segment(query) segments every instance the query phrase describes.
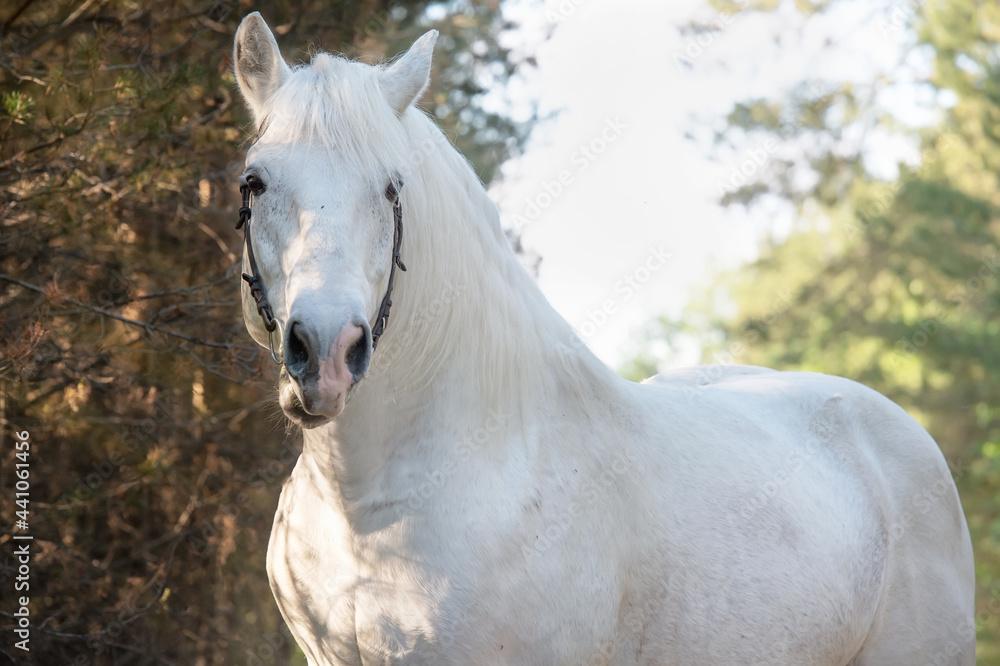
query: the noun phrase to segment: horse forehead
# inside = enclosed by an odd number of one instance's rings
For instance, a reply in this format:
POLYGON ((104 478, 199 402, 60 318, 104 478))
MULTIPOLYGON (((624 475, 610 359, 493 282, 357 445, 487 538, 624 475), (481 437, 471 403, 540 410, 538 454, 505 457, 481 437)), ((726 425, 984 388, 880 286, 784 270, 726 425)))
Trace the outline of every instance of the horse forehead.
POLYGON ((290 141, 282 137, 269 137, 266 132, 247 150, 246 163, 262 163, 269 169, 293 171, 298 170, 309 171, 337 161, 337 148, 333 148, 320 146, 308 140, 290 141))
POLYGON ((317 179, 321 179, 320 187, 326 190, 329 186, 350 188, 378 177, 382 171, 381 162, 359 154, 349 146, 341 145, 354 141, 342 134, 338 135, 338 141, 326 141, 310 136, 281 136, 279 132, 269 132, 262 135, 255 144, 247 150, 246 166, 260 165, 273 175, 282 176, 288 185, 316 186, 317 179))

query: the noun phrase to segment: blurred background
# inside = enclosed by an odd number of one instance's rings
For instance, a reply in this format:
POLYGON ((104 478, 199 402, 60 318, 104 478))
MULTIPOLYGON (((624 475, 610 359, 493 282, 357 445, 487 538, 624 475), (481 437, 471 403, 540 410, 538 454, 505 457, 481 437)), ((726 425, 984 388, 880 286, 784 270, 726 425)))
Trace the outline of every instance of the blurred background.
POLYGON ((278 369, 245 333, 237 295, 241 236, 233 230, 250 119, 236 90, 230 51, 236 27, 247 11, 262 11, 289 62, 308 62, 311 52, 331 51, 374 63, 401 52, 429 27, 440 30, 432 85, 422 102, 490 188, 513 245, 552 302, 600 356, 633 380, 684 365, 745 363, 844 375, 884 392, 918 419, 940 443, 959 487, 976 550, 979 664, 1000 664, 1000 194, 1000 3, 963 1, 801 0, 454 0, 445 2, 188 0, 154 5, 122 0, 11 0, 0 9, 0 449, 0 664, 305 664, 274 606, 264 569, 266 545, 280 487, 298 456, 299 436, 285 424, 273 394, 278 369), (14 647, 15 437, 30 431, 31 657, 14 647))

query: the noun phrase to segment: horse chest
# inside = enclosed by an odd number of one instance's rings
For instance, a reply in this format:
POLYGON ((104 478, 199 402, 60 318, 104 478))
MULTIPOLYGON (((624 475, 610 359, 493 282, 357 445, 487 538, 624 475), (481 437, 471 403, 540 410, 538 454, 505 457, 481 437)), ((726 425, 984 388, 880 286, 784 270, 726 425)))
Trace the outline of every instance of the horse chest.
POLYGON ((360 540, 351 534, 343 515, 334 509, 328 497, 319 497, 309 475, 297 468, 282 492, 269 543, 267 568, 274 596, 290 629, 309 660, 310 666, 332 666, 393 663, 452 663, 446 656, 459 649, 455 642, 474 640, 476 634, 458 630, 461 612, 451 592, 452 577, 435 573, 431 567, 417 563, 421 558, 394 558, 384 540, 360 540))
POLYGON ((303 471, 301 459, 281 494, 269 542, 267 556, 267 570, 271 588, 278 606, 297 642, 305 653, 311 666, 360 664, 354 632, 354 609, 352 585, 356 578, 357 567, 344 536, 346 529, 343 519, 315 497, 315 487, 303 471))
POLYGON ((343 515, 314 494, 315 486, 297 469, 282 492, 268 549, 268 571, 274 596, 296 640, 310 660, 310 666, 360 664, 443 664, 576 663, 600 647, 612 639, 615 595, 606 575, 579 582, 578 568, 558 565, 559 561, 572 561, 593 572, 600 569, 586 557, 587 550, 568 536, 561 535, 543 554, 526 555, 516 534, 495 525, 483 527, 484 534, 438 534, 441 529, 425 525, 410 532, 409 539, 378 534, 360 538, 351 534, 343 515), (491 544, 477 552, 460 550, 459 542, 491 544), (484 561, 482 550, 497 555, 484 561), (565 593, 577 589, 579 598, 565 593))
POLYGON ((363 548, 356 552, 344 547, 337 537, 316 523, 306 531, 298 520, 279 511, 269 549, 268 570, 274 595, 292 632, 309 659, 310 666, 378 664, 437 664, 466 663, 455 654, 467 654, 480 648, 491 628, 467 623, 469 608, 457 602, 452 587, 456 581, 408 561, 378 554, 376 550, 363 548))

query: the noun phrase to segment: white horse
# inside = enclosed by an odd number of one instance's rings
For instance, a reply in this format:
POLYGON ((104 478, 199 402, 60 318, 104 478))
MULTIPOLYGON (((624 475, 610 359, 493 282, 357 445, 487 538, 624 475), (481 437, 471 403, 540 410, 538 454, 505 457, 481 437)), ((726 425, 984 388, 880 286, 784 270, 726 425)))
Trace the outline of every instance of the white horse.
MULTIPOLYGON (((235 75, 260 131, 247 156, 245 183, 252 196, 252 244, 263 287, 279 323, 270 344, 285 357, 278 397, 286 416, 303 427, 303 451, 281 495, 268 548, 268 572, 276 602, 311 665, 380 664, 674 664, 861 665, 974 664, 974 557, 960 502, 944 459, 932 438, 898 406, 862 385, 830 376, 735 366, 667 373, 641 385, 622 380, 594 356, 550 306, 508 247, 497 213, 476 175, 429 118, 412 106, 427 84, 436 32, 428 32, 390 66, 375 67, 321 53, 294 69, 285 64, 266 22, 256 13, 246 16, 235 38, 235 75), (408 270, 395 272, 392 316, 375 351, 372 332, 392 273, 394 245, 408 270)), ((258 343, 269 343, 248 291, 244 288, 245 320, 258 343)))

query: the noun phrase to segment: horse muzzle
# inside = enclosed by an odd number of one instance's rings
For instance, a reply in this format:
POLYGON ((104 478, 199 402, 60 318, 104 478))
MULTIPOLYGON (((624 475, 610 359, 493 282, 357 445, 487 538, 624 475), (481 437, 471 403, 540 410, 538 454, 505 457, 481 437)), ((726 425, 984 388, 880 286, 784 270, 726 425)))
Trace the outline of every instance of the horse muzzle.
POLYGON ((284 364, 279 387, 279 403, 288 417, 304 427, 316 427, 339 415, 346 405, 350 391, 367 373, 372 355, 372 339, 370 327, 362 318, 361 323, 349 321, 327 342, 315 326, 303 319, 292 319, 286 326, 284 344, 284 364))

